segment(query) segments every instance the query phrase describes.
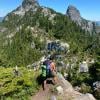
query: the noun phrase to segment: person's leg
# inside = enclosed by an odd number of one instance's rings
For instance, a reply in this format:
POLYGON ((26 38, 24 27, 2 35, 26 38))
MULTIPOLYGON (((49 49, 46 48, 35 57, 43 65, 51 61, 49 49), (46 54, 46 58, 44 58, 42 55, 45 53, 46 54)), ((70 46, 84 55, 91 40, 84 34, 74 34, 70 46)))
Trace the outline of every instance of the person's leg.
POLYGON ((47 78, 43 77, 43 80, 42 85, 44 91, 46 87, 46 79, 47 78))
POLYGON ((57 77, 56 72, 52 72, 52 74, 51 75, 53 84, 56 84, 57 82, 57 77))
POLYGON ((45 79, 43 84, 44 84, 43 90, 47 89, 46 88, 46 81, 45 79))
POLYGON ((55 85, 57 82, 57 77, 55 75, 54 78, 53 77, 54 80, 55 85))

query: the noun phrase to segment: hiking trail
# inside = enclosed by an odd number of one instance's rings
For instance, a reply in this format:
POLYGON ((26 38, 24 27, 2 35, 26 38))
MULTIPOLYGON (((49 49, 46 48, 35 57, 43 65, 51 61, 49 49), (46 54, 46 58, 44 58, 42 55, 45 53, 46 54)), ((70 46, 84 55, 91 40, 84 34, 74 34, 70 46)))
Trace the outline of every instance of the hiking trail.
POLYGON ((40 90, 33 96, 32 96, 31 100, 96 100, 93 96, 93 95, 88 93, 84 94, 83 94, 79 92, 75 91, 71 84, 66 80, 64 78, 61 74, 58 74, 57 77, 58 77, 58 81, 56 85, 50 84, 47 83, 46 86, 46 88, 44 92, 42 88, 40 88, 40 90), (58 89, 60 90, 57 90, 57 87, 60 87, 62 87, 58 89))
POLYGON ((46 89, 44 91, 41 86, 40 90, 33 96, 32 96, 31 100, 49 100, 52 95, 51 91, 50 90, 52 86, 52 84, 46 84, 46 89))

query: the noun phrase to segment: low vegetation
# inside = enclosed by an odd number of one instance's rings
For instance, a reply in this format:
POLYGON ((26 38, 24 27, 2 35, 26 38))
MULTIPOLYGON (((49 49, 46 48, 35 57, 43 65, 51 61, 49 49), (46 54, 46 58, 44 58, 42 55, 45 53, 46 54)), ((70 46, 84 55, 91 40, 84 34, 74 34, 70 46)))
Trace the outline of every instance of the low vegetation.
POLYGON ((0 100, 28 100, 30 99, 30 95, 31 96, 37 92, 39 88, 39 86, 36 80, 36 79, 39 74, 38 72, 30 71, 27 69, 23 67, 19 68, 18 70, 18 74, 16 74, 16 71, 15 73, 14 68, 2 68, 1 66, 0 71, 0 100))

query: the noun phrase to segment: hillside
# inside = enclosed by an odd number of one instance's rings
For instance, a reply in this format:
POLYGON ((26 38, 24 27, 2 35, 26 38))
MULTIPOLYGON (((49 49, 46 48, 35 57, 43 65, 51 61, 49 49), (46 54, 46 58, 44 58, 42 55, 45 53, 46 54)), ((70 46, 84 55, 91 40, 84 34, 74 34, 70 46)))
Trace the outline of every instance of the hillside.
POLYGON ((96 32, 99 33, 100 33, 100 26, 98 24, 96 27, 96 32))
MULTIPOLYGON (((91 32, 87 30, 85 30, 85 28, 89 27, 88 25, 91 25, 87 22, 93 23, 91 22, 86 20, 81 17, 79 12, 77 10, 73 13, 78 12, 78 15, 74 15, 79 18, 79 23, 80 23, 84 26, 79 25, 76 21, 72 20, 70 17, 55 11, 53 9, 41 6, 37 1, 38 0, 23 0, 22 4, 14 10, 6 15, 3 20, 0 24, 0 66, 4 68, 2 73, 2 77, 0 77, 1 82, 0 85, 4 91, 0 91, 0 95, 2 98, 2 94, 5 98, 6 94, 10 99, 12 94, 15 98, 17 95, 17 98, 23 96, 24 99, 24 96, 29 92, 28 97, 29 96, 33 94, 30 93, 37 92, 30 89, 34 87, 37 91, 39 86, 37 83, 30 84, 34 81, 30 79, 33 78, 29 75, 33 73, 36 73, 32 70, 34 69, 35 70, 40 69, 40 65, 42 60, 42 58, 46 58, 51 55, 55 56, 55 61, 57 66, 57 70, 63 75, 67 74, 67 80, 71 82, 71 84, 75 87, 73 88, 78 87, 77 91, 79 92, 86 93, 91 93, 99 100, 100 96, 99 88, 95 89, 92 84, 100 81, 99 74, 100 76, 100 59, 99 61, 100 55, 100 34, 90 28, 91 32), (15 66, 19 66, 18 67, 22 73, 22 76, 18 76, 22 79, 17 78, 19 77, 10 77, 12 72, 13 72, 13 68, 15 68, 15 66), (16 94, 16 90, 12 89, 9 90, 10 86, 10 84, 11 84, 18 88, 18 94, 16 94), (27 77, 30 83, 26 82, 27 77), (16 84, 12 82, 16 80, 16 84), (27 76, 26 72, 27 74, 28 72, 29 76, 27 76), (29 87, 25 85, 29 84, 29 87), (29 88, 29 91, 27 89, 25 88, 29 88), (21 92, 23 94, 19 95, 21 92), (86 66, 86 69, 83 67, 86 66), (86 24, 88 24, 87 27, 86 26, 86 24), (4 78, 3 74, 5 74, 4 78), (80 22, 81 19, 82 22, 80 22)), ((72 13, 72 18, 74 18, 74 16, 72 13)), ((76 98, 75 100, 80 100, 76 98)), ((36 79, 34 79, 35 81, 36 83, 36 79)), ((37 77, 32 76, 35 78, 37 77)))
MULTIPOLYGON (((89 50, 90 54, 92 51, 97 51, 96 48, 98 49, 97 44, 96 44, 94 43, 98 43, 99 42, 93 41, 96 38, 95 35, 91 35, 85 31, 81 29, 81 27, 76 24, 76 23, 72 21, 66 16, 60 13, 58 13, 53 10, 49 8, 43 7, 40 6, 37 1, 33 0, 28 0, 27 2, 24 0, 21 6, 14 10, 6 16, 5 17, 2 24, 3 24, 4 28, 1 28, 1 34, 2 38, 1 43, 7 51, 6 54, 7 52, 5 59, 9 59, 7 61, 14 63, 17 61, 15 60, 19 60, 18 63, 14 64, 15 65, 19 65, 20 61, 23 61, 23 65, 24 64, 32 63, 31 58, 35 60, 39 59, 38 57, 40 57, 41 54, 42 53, 36 53, 36 52, 40 52, 39 49, 44 49, 40 46, 43 45, 43 41, 44 41, 48 38, 52 40, 53 39, 60 39, 67 42, 71 45, 71 52, 82 52, 86 51, 87 53, 89 50), (36 57, 35 57, 33 58, 34 53, 33 52, 33 48, 31 48, 32 43, 37 43, 35 44, 36 46, 38 42, 39 44, 39 46, 34 49, 36 49, 35 53, 36 54, 40 54, 36 57), (44 34, 45 35, 43 40, 41 43, 41 41, 37 41, 37 38, 38 38, 41 38, 44 34), (28 52, 30 52, 30 61, 29 58, 27 58, 28 56, 28 52), (22 56, 20 58, 20 53, 23 52, 22 56), (95 44, 95 49, 94 50, 93 44, 94 45, 95 44), (40 34, 42 36, 40 37, 38 37, 40 34), (36 37, 35 38, 35 34, 37 35, 37 37, 36 37), (27 47, 29 48, 31 49, 27 49, 27 47), (10 50, 14 49, 13 50, 13 51, 10 50), (26 54, 27 54, 27 55, 23 55, 26 54), (27 61, 28 63, 25 62, 27 61), (3 44, 2 42, 3 40, 3 44), (18 48, 17 46, 18 44, 18 48), (24 44, 24 48, 23 46, 24 44), (20 42, 17 42, 18 41, 20 42), (7 46, 8 45, 10 46, 7 46), (6 58, 7 57, 9 58, 6 58), (13 61, 15 62, 12 62, 13 61)), ((39 40, 41 39, 38 39, 39 40)))
POLYGON ((3 18, 4 17, 0 17, 0 22, 2 22, 3 18))
POLYGON ((96 21, 96 25, 99 26, 100 26, 100 21, 96 21))
POLYGON ((100 33, 100 21, 96 21, 96 32, 99 33, 100 33))

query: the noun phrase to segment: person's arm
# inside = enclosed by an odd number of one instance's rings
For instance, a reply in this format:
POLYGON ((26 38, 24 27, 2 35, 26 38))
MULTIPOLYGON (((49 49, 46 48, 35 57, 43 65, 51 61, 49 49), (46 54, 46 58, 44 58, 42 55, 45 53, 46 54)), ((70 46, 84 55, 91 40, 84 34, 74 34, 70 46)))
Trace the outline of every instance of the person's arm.
POLYGON ((53 69, 53 71, 56 71, 56 66, 54 62, 52 63, 53 69))

